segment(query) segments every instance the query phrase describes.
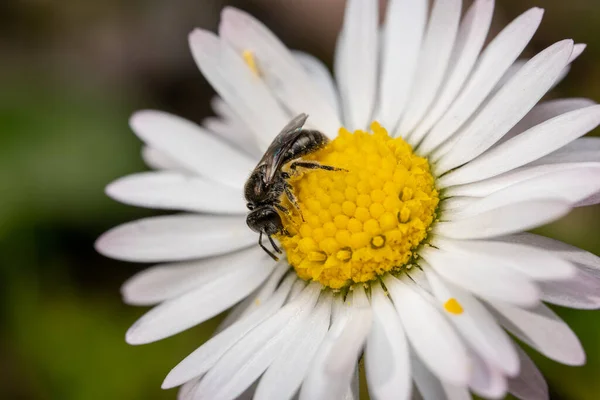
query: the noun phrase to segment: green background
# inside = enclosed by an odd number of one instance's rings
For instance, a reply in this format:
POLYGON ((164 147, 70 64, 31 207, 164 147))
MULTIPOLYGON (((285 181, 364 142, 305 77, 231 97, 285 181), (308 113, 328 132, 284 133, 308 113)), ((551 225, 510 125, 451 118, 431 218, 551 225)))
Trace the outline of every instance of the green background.
MULTIPOLYGON (((143 1, 7 0, 0 5, 0 399, 175 399, 176 392, 160 390, 162 379, 170 369, 211 334, 215 320, 158 343, 137 347, 124 344, 124 332, 145 310, 121 304, 119 285, 143 266, 108 260, 93 251, 93 240, 111 226, 156 213, 118 204, 103 195, 104 186, 117 177, 145 169, 139 155, 141 145, 128 128, 127 119, 134 110, 145 108, 163 109, 197 121, 210 114, 208 103, 213 91, 197 70, 187 49, 187 35, 195 26, 214 30, 223 1, 143 1)), ((564 82, 550 96, 600 98, 600 3, 596 0, 549 0, 541 1, 498 0, 493 32, 534 4, 546 8, 546 19, 526 52, 531 55, 558 40, 569 37, 589 45, 564 82)), ((257 0, 237 4, 257 15, 291 46, 313 52, 331 65, 333 42, 341 17, 341 2, 257 0)), ((600 312, 556 309, 580 336, 589 357, 586 367, 571 368, 534 356, 550 383, 555 399, 599 399, 600 391, 600 312)), ((566 218, 542 230, 546 234, 600 254, 600 206, 577 209, 566 218)))

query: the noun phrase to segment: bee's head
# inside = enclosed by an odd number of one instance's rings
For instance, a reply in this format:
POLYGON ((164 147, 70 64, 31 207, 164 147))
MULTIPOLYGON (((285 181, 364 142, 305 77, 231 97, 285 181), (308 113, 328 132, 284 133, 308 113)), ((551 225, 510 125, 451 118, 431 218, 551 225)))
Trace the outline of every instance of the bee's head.
POLYGON ((250 208, 250 202, 248 205, 251 210, 247 217, 247 225, 254 231, 258 233, 262 232, 267 235, 272 235, 280 233, 284 230, 281 218, 277 211, 272 206, 264 206, 257 208, 250 208))

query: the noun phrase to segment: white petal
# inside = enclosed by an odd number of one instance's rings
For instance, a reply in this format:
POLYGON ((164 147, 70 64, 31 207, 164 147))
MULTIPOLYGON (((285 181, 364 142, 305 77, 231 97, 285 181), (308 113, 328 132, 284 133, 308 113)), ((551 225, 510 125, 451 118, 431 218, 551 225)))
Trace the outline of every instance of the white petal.
POLYGON ((325 367, 329 353, 345 328, 348 321, 348 308, 344 301, 343 297, 338 295, 334 297, 332 308, 332 315, 331 326, 311 364, 310 371, 307 375, 304 380, 298 396, 295 398, 308 400, 315 398, 323 397, 331 390, 335 391, 338 398, 343 396, 346 388, 339 384, 333 385, 336 382, 330 382, 326 379, 325 372, 325 367))
POLYGON ((235 214, 246 214, 247 210, 244 204, 242 189, 235 189, 229 186, 225 186, 203 178, 186 176, 180 173, 172 172, 147 172, 127 176, 111 183, 106 189, 107 196, 123 203, 137 206, 161 209, 214 213, 235 214))
MULTIPOLYGON (((529 60, 524 58, 518 60, 514 62, 502 77, 490 94, 488 98, 492 96, 500 90, 529 60)), ((575 44, 573 47, 573 51, 569 59, 569 65, 563 68, 557 79, 551 89, 551 90, 563 80, 569 72, 571 67, 570 64, 582 53, 586 46, 585 44, 575 44)))
POLYGON ((599 204, 600 202, 600 192, 598 192, 593 195, 575 204, 576 207, 581 207, 599 204))
POLYGON ((359 374, 358 363, 357 365, 352 376, 352 380, 347 391, 342 400, 360 400, 359 374))
MULTIPOLYGON (((444 195, 449 196, 469 196, 484 197, 515 184, 539 177, 548 174, 561 173, 566 170, 600 166, 600 163, 586 162, 573 162, 571 163, 536 165, 530 164, 490 178, 470 183, 450 187, 444 190, 444 195)), ((468 201, 462 200, 460 202, 467 206, 475 200, 473 197, 451 197, 444 201, 443 208, 450 209, 446 203, 450 201, 457 202, 453 199, 469 199, 468 201)))
POLYGON ((583 52, 587 47, 587 44, 581 43, 577 43, 579 44, 575 44, 573 51, 569 59, 569 63, 571 63, 575 61, 583 52))
POLYGON ((392 0, 388 2, 383 34, 381 70, 381 76, 379 84, 379 107, 377 119, 382 125, 391 129, 396 126, 408 103, 410 91, 415 78, 420 48, 427 21, 428 0, 392 0))
POLYGON ((472 239, 489 238, 527 230, 540 226, 558 219, 567 214, 571 208, 567 202, 554 200, 537 200, 523 202, 501 207, 470 217, 456 221, 438 222, 433 229, 434 233, 454 239, 472 239))
POLYGON ((474 202, 462 209, 457 209, 444 213, 443 219, 450 220, 455 220, 480 214, 498 208, 525 201, 555 199, 566 202, 573 206, 579 202, 600 191, 600 162, 596 165, 570 169, 540 176, 508 186, 474 202))
POLYGON ((498 239, 511 242, 524 243, 549 251, 573 263, 577 268, 577 274, 572 280, 561 282, 547 282, 541 285, 543 299, 552 303, 574 308, 595 309, 599 307, 600 301, 600 257, 570 245, 545 237, 527 233, 518 234, 498 239))
POLYGON ((202 122, 202 127, 220 137, 229 143, 237 149, 248 155, 252 158, 259 159, 262 154, 255 136, 240 120, 232 121, 214 117, 207 117, 202 122))
POLYGON ((341 107, 339 103, 340 99, 333 78, 326 65, 321 60, 310 54, 299 51, 293 51, 292 53, 295 58, 302 66, 311 79, 320 91, 319 93, 323 96, 339 117, 341 113, 341 107))
POLYGON ((274 292, 281 283, 283 275, 289 271, 290 267, 286 260, 280 261, 275 269, 266 282, 258 289, 253 292, 245 299, 230 309, 227 315, 218 326, 213 335, 215 335, 224 330, 236 322, 254 311, 263 305, 266 301, 270 299, 274 292))
MULTIPOLYGON (((464 196, 459 196, 457 197, 450 197, 443 200, 440 204, 440 208, 444 213, 441 215, 445 216, 448 211, 460 210, 468 208, 472 204, 480 199, 476 197, 464 196)), ((450 194, 449 191, 446 193, 450 194)))
POLYGON ((273 295, 280 285, 282 281, 282 277, 290 270, 290 266, 286 260, 280 260, 276 268, 262 287, 255 293, 250 296, 252 303, 240 314, 240 318, 248 315, 258 308, 273 295))
POLYGON ((440 381, 440 379, 433 374, 416 355, 413 350, 411 357, 411 362, 415 384, 421 398, 425 400, 466 400, 471 398, 465 386, 455 386, 449 383, 440 381))
POLYGON ((564 321, 559 318, 556 314, 543 304, 527 310, 499 303, 490 303, 497 312, 500 323, 512 334, 547 357, 564 364, 571 365, 583 365, 585 361, 585 353, 577 337, 564 321))
POLYGON ((211 107, 215 113, 217 115, 227 122, 241 122, 240 118, 235 112, 231 106, 223 99, 217 95, 214 95, 210 102, 211 107))
POLYGON ((269 91, 264 81, 254 75, 250 68, 246 64, 241 55, 211 32, 196 29, 189 36, 190 47, 194 58, 201 72, 220 96, 231 106, 235 113, 250 129, 256 136, 263 149, 267 148, 277 133, 288 122, 289 118, 269 91))
POLYGON ((348 320, 344 330, 338 338, 331 349, 331 356, 325 364, 327 374, 337 375, 341 377, 348 372, 354 371, 354 366, 361 352, 372 324, 372 312, 368 298, 362 285, 353 287, 351 298, 347 297, 345 302, 349 304, 348 315, 348 320))
POLYGON ((469 118, 481 104, 505 72, 523 50, 537 29, 542 19, 543 10, 539 8, 532 8, 515 19, 500 32, 482 53, 470 78, 457 98, 445 114, 436 124, 421 144, 420 151, 427 153, 438 146, 457 131, 469 118))
POLYGON ((509 386, 509 391, 518 398, 529 400, 549 400, 548 386, 543 376, 534 363, 524 351, 520 348, 518 348, 521 368, 519 376, 514 378, 510 378, 508 382, 509 386))
POLYGON ((177 400, 192 400, 194 391, 195 391, 197 384, 198 386, 199 380, 197 379, 190 381, 181 386, 178 392, 177 396, 177 400))
POLYGON ((332 299, 331 292, 325 292, 321 297, 308 319, 302 323, 298 329, 287 338, 288 344, 279 354, 261 378, 256 391, 254 400, 285 399, 291 398, 300 386, 320 345, 329 329, 332 299))
POLYGON ((248 157, 212 135, 193 123, 184 119, 164 112, 147 110, 137 112, 130 118, 130 124, 135 133, 148 145, 159 150, 191 170, 210 179, 238 188, 243 186, 247 178, 248 173, 254 168, 255 162, 248 157))
POLYGON ((378 59, 378 3, 373 1, 349 0, 346 6, 344 24, 342 28, 344 37, 343 44, 339 49, 340 53, 336 58, 335 63, 344 63, 334 68, 345 70, 341 75, 336 74, 342 101, 345 126, 350 130, 359 129, 365 129, 370 122, 376 99, 378 59))
POLYGON ((551 90, 563 81, 564 79, 569 73, 571 69, 571 63, 581 55, 587 46, 586 44, 579 43, 574 45, 573 51, 569 60, 569 65, 563 68, 563 69, 559 75, 551 89, 551 90))
POLYGON ((138 320, 128 331, 126 337, 127 342, 131 344, 143 344, 153 342, 173 335, 205 321, 230 307, 245 297, 258 287, 268 276, 273 268, 274 262, 266 255, 261 254, 259 250, 254 250, 255 254, 249 254, 245 252, 238 253, 236 259, 230 261, 236 268, 223 267, 223 271, 219 276, 201 283, 192 290, 176 298, 168 300, 153 308, 138 320))
POLYGON ((394 398, 398 400, 409 399, 411 394, 411 376, 408 344, 399 318, 393 306, 378 283, 371 285, 371 304, 373 312, 373 324, 367 340, 365 355, 365 367, 370 397, 375 400, 382 400, 394 398))
POLYGON ((300 295, 300 293, 304 290, 307 285, 305 281, 298 279, 293 285, 289 295, 286 304, 296 299, 296 297, 300 295))
POLYGON ((561 257, 573 263, 577 268, 577 274, 572 280, 557 282, 546 282, 540 285, 543 301, 574 308, 595 309, 600 306, 600 258, 593 254, 559 241, 541 236, 527 233, 497 238, 500 240, 512 243, 520 243, 539 248, 561 257))
POLYGON ((222 11, 219 29, 219 35, 235 49, 240 55, 245 51, 253 52, 260 77, 266 84, 272 93, 282 102, 284 106, 294 114, 307 113, 310 117, 310 122, 330 136, 334 136, 340 126, 340 121, 334 108, 324 97, 305 71, 282 42, 265 26, 259 21, 249 14, 232 7, 227 7, 222 11))
POLYGON ((572 162, 600 162, 600 138, 594 137, 584 137, 573 141, 553 152, 530 163, 531 166, 537 165, 560 164, 572 162))
POLYGON ((487 96, 488 99, 494 96, 505 84, 511 80, 514 76, 530 59, 526 58, 520 58, 513 63, 508 69, 497 83, 494 88, 487 96))
POLYGON ((344 115, 344 108, 343 99, 352 93, 348 92, 350 88, 340 84, 341 80, 345 82, 348 80, 346 76, 348 70, 347 66, 348 60, 346 59, 350 56, 350 52, 347 49, 347 42, 344 30, 345 25, 342 23, 336 42, 334 50, 333 73, 338 91, 340 104, 340 108, 342 116, 342 122, 345 126, 349 124, 349 117, 344 115))
POLYGON ((176 367, 171 370, 163 382, 162 387, 164 389, 175 387, 194 378, 202 375, 215 365, 218 360, 234 345, 253 329, 258 326, 265 320, 277 312, 281 307, 288 296, 295 279, 294 275, 289 275, 282 283, 273 296, 247 316, 240 319, 230 326, 210 339, 180 362, 176 367))
POLYGON ((456 386, 445 382, 441 382, 447 399, 450 400, 472 400, 472 397, 467 387, 465 386, 456 386))
POLYGON ((254 398, 255 393, 258 382, 254 382, 253 384, 248 387, 245 391, 235 398, 235 400, 253 400, 254 398))
POLYGON ((344 305, 340 304, 342 299, 336 298, 334 305, 334 316, 331 327, 315 356, 300 391, 300 400, 321 400, 336 399, 341 397, 348 392, 348 388, 351 384, 358 359, 371 327, 372 314, 369 302, 362 286, 355 286, 350 299, 350 293, 344 305))
POLYGON ((561 70, 567 63, 573 48, 573 40, 564 40, 549 47, 535 56, 517 72, 513 78, 502 88, 459 134, 460 138, 449 152, 440 159, 435 168, 436 173, 442 174, 475 158, 493 145, 517 123, 540 99, 550 88, 561 70))
POLYGON ((471 254, 464 254, 454 251, 448 251, 429 248, 425 248, 419 253, 435 271, 447 281, 476 295, 481 298, 507 302, 520 305, 528 306, 536 304, 539 299, 539 292, 536 287, 525 275, 505 267, 501 262, 497 262, 492 258, 486 258, 476 257, 471 254))
POLYGON ((460 168, 447 174, 438 181, 440 187, 444 187, 476 181, 491 177, 513 169, 535 160, 556 150, 590 131, 600 124, 600 104, 566 113, 540 124, 501 144, 460 168))
POLYGON ((169 264, 160 264, 146 269, 134 275, 123 284, 121 290, 125 303, 137 305, 153 305, 179 296, 199 286, 212 281, 228 271, 232 271, 247 263, 249 258, 257 256, 256 248, 249 248, 236 253, 230 253, 225 255, 198 260, 169 264))
POLYGON ((224 254, 253 245, 257 240, 256 234, 246 226, 244 216, 218 216, 183 214, 178 215, 153 217, 142 219, 121 225, 106 232, 95 243, 96 250, 105 256, 125 261, 140 262, 151 262, 178 261, 224 254))
POLYGON ((499 142, 499 144, 531 128, 559 115, 594 105, 596 103, 592 100, 583 98, 568 98, 566 99, 556 99, 544 102, 537 105, 516 124, 499 142))
MULTIPOLYGON (((226 316, 217 327, 213 333, 215 335, 221 332, 226 329, 238 320, 244 311, 252 304, 253 298, 260 289, 257 289, 247 297, 234 306, 230 309, 228 311, 226 316)), ((275 272, 271 274, 272 277, 275 272)), ((260 286, 264 288, 264 285, 260 286)))
POLYGON ((494 6, 494 0, 476 0, 469 9, 462 20, 450 60, 448 70, 444 79, 445 82, 429 111, 411 135, 411 139, 414 143, 418 143, 446 111, 456 97, 472 70, 482 48, 491 23, 494 6))
POLYGON ((574 263, 578 266, 600 274, 600 257, 571 245, 557 240, 542 236, 529 233, 522 233, 499 238, 499 240, 507 241, 517 243, 521 243, 537 247, 547 250, 555 252, 560 256, 574 263))
POLYGON ((411 91, 410 100, 397 132, 402 136, 406 136, 411 142, 415 143, 410 133, 421 120, 431 105, 443 79, 449 63, 460 20, 462 0, 435 0, 433 5, 419 58, 414 86, 411 91))
POLYGON ((576 269, 572 264, 556 255, 539 249, 534 247, 521 244, 510 243, 499 241, 485 241, 479 240, 475 241, 469 240, 465 241, 434 238, 432 243, 441 248, 450 251, 457 251, 466 255, 486 258, 490 257, 495 259, 499 263, 504 263, 506 267, 520 272, 535 280, 560 280, 572 278, 576 275, 576 269))
POLYGON ((413 281, 427 293, 432 294, 432 289, 426 276, 422 269, 423 268, 416 268, 410 267, 407 273, 413 281))
POLYGON ((600 276, 593 274, 582 268, 578 268, 575 277, 569 280, 553 281, 540 282, 540 289, 542 293, 541 298, 546 302, 571 308, 582 309, 600 309, 600 276))
POLYGON ((142 149, 142 157, 147 166, 155 170, 172 170, 184 172, 186 171, 185 167, 180 164, 173 159, 162 152, 148 146, 144 146, 142 149))
MULTIPOLYGON (((469 385, 474 393, 484 398, 493 399, 501 399, 505 397, 507 390, 507 379, 500 370, 483 359, 474 352, 471 352, 472 370, 471 378, 469 385)), ((517 366, 519 366, 519 361, 517 358, 517 366)))
POLYGON ((427 368, 415 353, 414 354, 414 348, 411 354, 411 370, 416 387, 418 390, 422 400, 444 400, 446 397, 442 386, 440 380, 433 375, 427 368))
POLYGON ((390 275, 385 275, 384 281, 403 325, 407 336, 411 345, 420 358, 434 374, 444 381, 459 385, 467 383, 469 378, 469 363, 465 347, 450 324, 436 307, 419 293, 420 289, 407 278, 400 280, 390 275))
POLYGON ((423 267, 435 296, 442 306, 447 302, 452 299, 458 302, 462 308, 462 312, 458 314, 446 312, 447 316, 466 341, 469 346, 488 362, 492 363, 497 368, 510 375, 516 375, 519 369, 519 363, 518 356, 511 340, 481 303, 468 293, 449 283, 445 282, 429 267, 423 267))
POLYGON ((199 400, 204 399, 214 400, 233 399, 249 387, 269 366, 285 346, 290 336, 311 313, 319 295, 321 287, 316 283, 310 283, 296 299, 282 308, 275 314, 251 331, 226 352, 213 368, 208 371, 196 389, 195 399, 199 400))

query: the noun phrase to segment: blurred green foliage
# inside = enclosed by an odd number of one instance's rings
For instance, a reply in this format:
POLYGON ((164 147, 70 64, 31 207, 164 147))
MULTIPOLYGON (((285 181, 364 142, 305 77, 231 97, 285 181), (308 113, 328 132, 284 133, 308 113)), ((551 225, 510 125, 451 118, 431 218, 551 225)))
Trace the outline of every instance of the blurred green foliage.
MULTIPOLYGON (((164 108, 197 121, 207 114, 211 92, 187 54, 186 33, 194 26, 214 27, 219 4, 183 1, 160 4, 133 3, 129 8, 111 1, 90 11, 72 1, 61 3, 28 1, 0 16, 0 60, 0 177, 0 399, 175 399, 175 391, 162 391, 159 386, 169 369, 205 340, 216 326, 216 319, 167 340, 141 347, 125 345, 124 332, 144 310, 123 305, 118 294, 121 282, 143 267, 104 259, 93 251, 93 240, 114 225, 153 213, 117 204, 104 196, 102 187, 119 176, 144 169, 139 155, 140 145, 127 126, 128 117, 136 108, 164 108), (155 42, 155 29, 166 33, 165 23, 177 33, 155 42)), ((568 2, 544 1, 547 18, 531 48, 537 51, 556 40, 571 36, 590 45, 557 94, 600 99, 600 6, 593 0, 576 0, 568 2)), ((600 398, 600 312, 557 310, 579 335, 588 353, 588 365, 579 368, 567 367, 533 355, 550 382, 554 398, 588 400, 600 398)), ((591 207, 577 210, 541 232, 600 254, 600 207, 591 207)), ((502 1, 497 18, 500 26, 534 2, 502 1)), ((268 17, 269 11, 256 6, 256 11, 268 17)), ((283 27, 272 25, 278 34, 283 27)))

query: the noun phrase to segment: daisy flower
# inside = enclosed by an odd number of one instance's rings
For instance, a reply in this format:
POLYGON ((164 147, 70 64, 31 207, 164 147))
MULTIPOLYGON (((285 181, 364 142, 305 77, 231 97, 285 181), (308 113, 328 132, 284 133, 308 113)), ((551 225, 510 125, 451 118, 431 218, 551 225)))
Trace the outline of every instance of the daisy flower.
POLYGON ((600 139, 580 138, 600 123, 600 107, 587 99, 557 99, 536 104, 564 75, 585 46, 569 40, 558 41, 530 59, 518 59, 540 24, 544 10, 534 7, 516 18, 485 45, 495 1, 477 0, 463 14, 459 0, 391 0, 381 28, 376 1, 348 0, 335 54, 335 81, 322 63, 310 55, 288 50, 276 36, 252 16, 231 7, 223 11, 218 35, 197 29, 188 36, 193 57, 217 93, 213 106, 218 117, 206 119, 202 126, 160 111, 139 111, 130 119, 131 127, 144 143, 143 157, 154 170, 125 177, 107 186, 108 195, 124 203, 184 213, 143 219, 114 228, 98 239, 97 249, 106 256, 127 261, 159 263, 126 281, 122 290, 126 303, 153 307, 130 328, 125 339, 132 344, 149 343, 174 335, 232 308, 215 335, 176 366, 165 379, 163 388, 181 386, 180 399, 233 399, 243 395, 257 399, 358 399, 358 367, 363 364, 372 399, 407 399, 418 391, 424 399, 464 399, 473 393, 486 398, 500 398, 509 392, 523 399, 547 399, 548 391, 543 377, 509 333, 551 359, 570 365, 583 365, 586 356, 575 334, 545 303, 583 309, 600 308, 600 258, 552 239, 524 232, 560 218, 576 207, 600 202, 600 139), (327 145, 304 158, 340 168, 336 171, 300 170, 288 177, 301 211, 280 216, 287 234, 274 235, 285 254, 276 262, 257 245, 258 235, 247 226, 243 185, 275 136, 290 120, 302 113, 309 115, 304 128, 318 130, 331 138, 327 145))

